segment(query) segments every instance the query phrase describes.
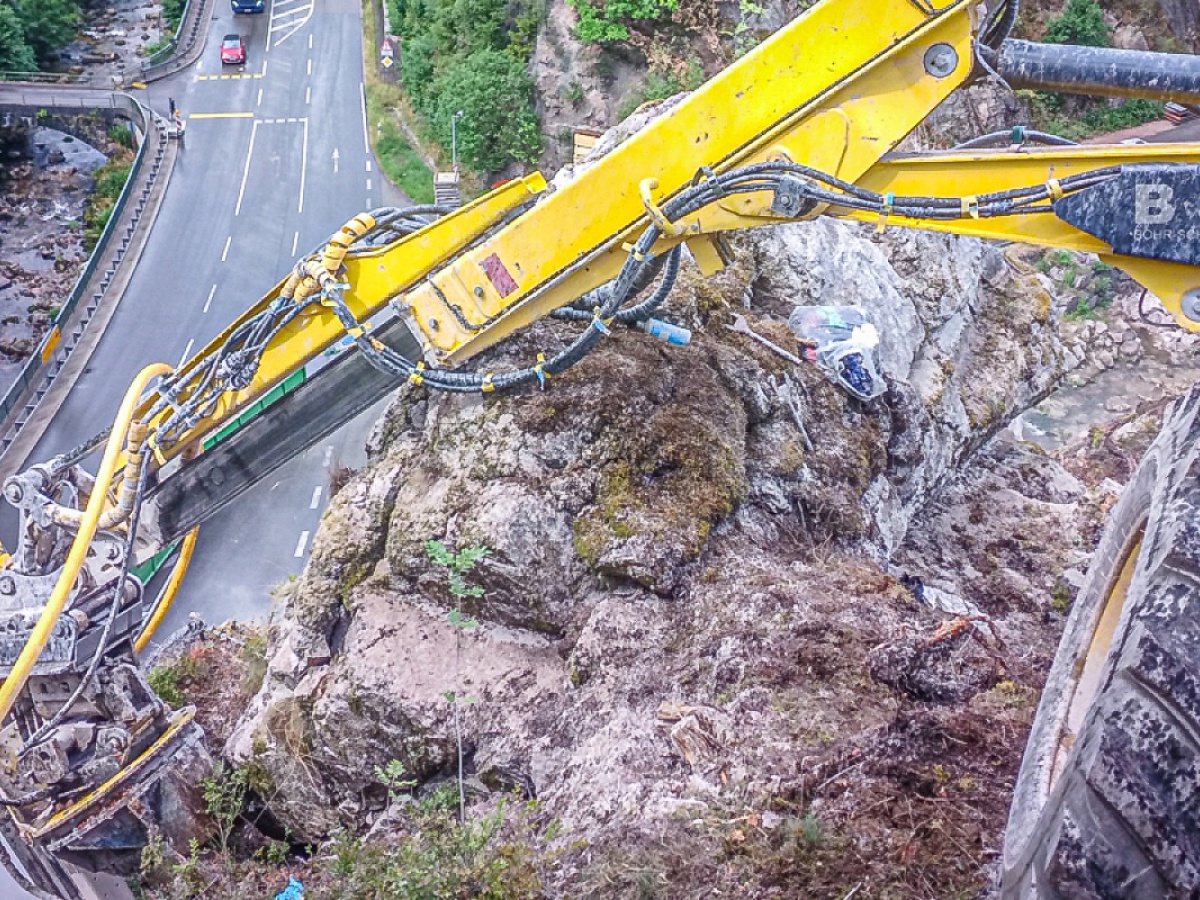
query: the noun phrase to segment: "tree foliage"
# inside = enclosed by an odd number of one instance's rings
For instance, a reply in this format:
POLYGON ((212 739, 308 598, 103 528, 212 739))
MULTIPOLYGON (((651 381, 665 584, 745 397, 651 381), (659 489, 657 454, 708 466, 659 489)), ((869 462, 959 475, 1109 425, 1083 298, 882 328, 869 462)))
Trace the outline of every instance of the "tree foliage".
POLYGON ((0 0, 0 71, 29 71, 44 68, 53 63, 59 51, 73 38, 80 19, 81 0, 0 0))
POLYGON ((472 170, 496 173, 512 162, 531 162, 540 151, 540 137, 533 109, 533 83, 526 70, 537 30, 545 14, 545 0, 391 0, 393 25, 401 38, 400 78, 429 134, 445 147, 451 147, 453 115, 460 111, 464 114, 457 121, 457 145, 460 159, 472 170))
POLYGON ((639 20, 649 21, 661 19, 667 14, 679 8, 679 0, 567 0, 576 9, 579 19, 575 33, 580 40, 590 43, 609 43, 630 38, 628 26, 631 22, 639 20))
POLYGON ((36 69, 36 61, 33 50, 25 40, 24 27, 15 9, 5 0, 0 0, 0 71, 11 71, 15 72, 30 71, 36 69))
POLYGON ((1047 43, 1068 44, 1099 47, 1111 47, 1112 30, 1105 20, 1102 8, 1096 0, 1069 0, 1061 15, 1053 19, 1048 24, 1045 39, 1047 43))

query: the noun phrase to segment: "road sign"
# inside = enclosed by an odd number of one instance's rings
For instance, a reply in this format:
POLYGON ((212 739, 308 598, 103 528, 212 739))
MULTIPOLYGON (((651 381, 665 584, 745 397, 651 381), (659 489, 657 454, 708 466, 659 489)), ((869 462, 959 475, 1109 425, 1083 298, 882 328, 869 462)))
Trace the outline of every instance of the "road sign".
POLYGON ((393 58, 390 56, 386 56, 381 59, 381 64, 384 69, 390 69, 393 64, 393 58))
POLYGON ((385 37, 381 45, 381 57, 386 58, 390 58, 394 56, 394 48, 390 38, 385 37))

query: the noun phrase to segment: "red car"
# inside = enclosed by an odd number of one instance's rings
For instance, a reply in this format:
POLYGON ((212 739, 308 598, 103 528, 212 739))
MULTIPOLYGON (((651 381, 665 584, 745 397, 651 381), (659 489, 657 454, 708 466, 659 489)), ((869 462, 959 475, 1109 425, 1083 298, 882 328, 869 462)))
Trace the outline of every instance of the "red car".
POLYGON ((229 64, 240 65, 246 63, 246 47, 244 39, 239 34, 229 34, 223 38, 220 51, 221 64, 229 64))

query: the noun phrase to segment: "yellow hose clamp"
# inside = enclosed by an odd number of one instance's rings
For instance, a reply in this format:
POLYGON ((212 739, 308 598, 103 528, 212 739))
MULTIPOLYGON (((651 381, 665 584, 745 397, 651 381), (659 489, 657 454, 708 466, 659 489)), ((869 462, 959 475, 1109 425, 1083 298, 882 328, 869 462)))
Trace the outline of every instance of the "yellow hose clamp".
POLYGON ((491 392, 496 389, 493 383, 493 373, 489 373, 484 377, 481 389, 484 392, 491 392))
POLYGON ((612 320, 611 318, 607 320, 602 320, 599 315, 599 306, 593 308, 593 318, 590 325, 603 335, 608 335, 611 333, 608 327, 612 320))
POLYGON ((1064 196, 1064 192, 1060 182, 1055 178, 1051 178, 1046 183, 1046 187, 1052 200, 1056 201, 1060 199, 1064 196))
POLYGON ((684 226, 670 222, 653 198, 652 192, 658 188, 659 182, 653 178, 647 178, 640 182, 639 189, 642 202, 655 226, 665 235, 675 237, 683 235, 685 230, 684 226))
POLYGON ((416 363, 416 371, 412 372, 408 377, 409 382, 415 385, 420 385, 424 382, 424 378, 422 374, 426 367, 424 362, 423 361, 416 363))
POLYGON ((886 228, 888 219, 893 211, 895 198, 894 192, 888 192, 884 198, 876 228, 876 233, 883 233, 886 228))
POLYGON ((964 218, 968 217, 975 219, 980 219, 979 204, 978 196, 968 196, 961 199, 961 214, 964 218))

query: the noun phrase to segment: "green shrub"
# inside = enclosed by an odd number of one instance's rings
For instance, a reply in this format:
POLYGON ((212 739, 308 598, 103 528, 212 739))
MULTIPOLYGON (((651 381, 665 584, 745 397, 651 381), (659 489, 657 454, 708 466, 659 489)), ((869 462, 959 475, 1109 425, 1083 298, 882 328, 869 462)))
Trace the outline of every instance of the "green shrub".
POLYGON ((606 43, 629 39, 628 25, 634 21, 652 21, 661 19, 679 7, 680 0, 594 0, 568 0, 569 4, 576 9, 579 19, 575 29, 577 38, 586 43, 606 43))
POLYGON ((1069 0, 1062 14, 1049 21, 1044 41, 1048 43, 1069 44, 1099 47, 1111 47, 1112 31, 1104 19, 1103 11, 1097 0, 1069 0))

